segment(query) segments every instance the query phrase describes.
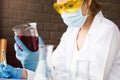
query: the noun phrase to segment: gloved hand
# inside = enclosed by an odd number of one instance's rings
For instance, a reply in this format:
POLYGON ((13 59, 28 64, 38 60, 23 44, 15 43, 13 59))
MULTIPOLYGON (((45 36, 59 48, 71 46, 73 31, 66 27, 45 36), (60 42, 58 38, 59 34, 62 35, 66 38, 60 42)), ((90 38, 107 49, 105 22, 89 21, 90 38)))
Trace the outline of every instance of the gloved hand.
MULTIPOLYGON (((22 42, 17 36, 14 37, 16 42, 14 46, 16 52, 16 57, 21 63, 23 67, 30 70, 35 71, 36 68, 37 67, 37 64, 39 59, 39 50, 35 52, 30 51, 22 42), (20 46, 20 48, 18 48, 18 45, 20 46), (20 48, 22 48, 20 49, 20 48), (21 50, 22 49, 22 50, 21 50)), ((39 40, 39 44, 42 45, 44 44, 42 38, 41 37, 38 37, 39 40)))
POLYGON ((9 65, 8 65, 5 67, 3 63, 0 63, 0 78, 7 78, 18 79, 22 79, 23 74, 21 69, 19 68, 15 68, 9 65))
POLYGON ((2 63, 0 63, 0 78, 6 78, 11 76, 6 72, 2 69, 4 69, 4 64, 2 63))

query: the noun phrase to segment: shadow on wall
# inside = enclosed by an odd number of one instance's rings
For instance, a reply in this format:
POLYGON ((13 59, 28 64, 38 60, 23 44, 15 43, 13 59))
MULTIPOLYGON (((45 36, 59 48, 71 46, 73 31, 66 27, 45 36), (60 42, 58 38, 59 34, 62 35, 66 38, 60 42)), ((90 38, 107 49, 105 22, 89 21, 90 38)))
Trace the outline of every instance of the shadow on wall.
POLYGON ((16 59, 15 54, 14 46, 14 42, 13 38, 14 40, 13 35, 14 35, 10 27, 9 26, 9 19, 10 21, 9 15, 10 17, 9 12, 9 8, 10 0, 0 0, 0 38, 4 38, 7 39, 7 43, 8 41, 7 46, 7 53, 6 51, 7 59, 7 63, 17 67, 18 66, 20 66, 21 68, 21 66, 20 62, 16 59))
POLYGON ((3 21, 1 17, 2 15, 2 1, 0 0, 0 38, 2 38, 2 33, 3 29, 2 31, 2 26, 1 26, 3 23, 3 21))
POLYGON ((120 0, 115 0, 117 1, 111 0, 100 0, 102 1, 104 5, 103 5, 102 9, 104 16, 111 20, 116 24, 117 24, 117 25, 120 30, 120 10, 119 6, 120 8, 119 2, 120 4, 120 0))

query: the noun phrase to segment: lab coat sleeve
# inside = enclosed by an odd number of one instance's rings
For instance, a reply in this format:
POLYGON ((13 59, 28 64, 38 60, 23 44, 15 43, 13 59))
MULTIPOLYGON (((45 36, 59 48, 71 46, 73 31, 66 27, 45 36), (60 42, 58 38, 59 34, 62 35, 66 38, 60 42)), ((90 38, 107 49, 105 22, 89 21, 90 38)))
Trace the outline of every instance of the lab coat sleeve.
MULTIPOLYGON (((114 33, 116 33, 112 36, 114 36, 112 40, 112 45, 113 45, 115 46, 111 47, 110 53, 111 57, 110 56, 111 60, 110 58, 109 63, 111 63, 110 71, 109 71, 107 80, 120 80, 120 32, 116 30, 114 33), (113 50, 114 50, 114 51, 113 52, 113 50), (111 56, 111 54, 112 54, 112 55, 111 56)), ((108 63, 108 65, 109 65, 109 64, 108 63)))
POLYGON ((60 69, 64 69, 65 68, 64 64, 65 66, 65 54, 64 56, 66 48, 66 42, 69 40, 67 38, 70 34, 72 30, 72 28, 67 28, 67 31, 64 33, 63 34, 60 40, 60 42, 56 49, 54 51, 52 55, 52 67, 54 67, 55 69, 55 67, 60 69))
POLYGON ((108 80, 120 80, 120 50, 119 53, 116 58, 111 70, 108 77, 108 80))
MULTIPOLYGON (((61 61, 65 59, 63 59, 64 57, 63 56, 63 52, 65 49, 64 44, 64 40, 63 42, 64 38, 64 34, 61 39, 59 44, 52 54, 52 59, 51 63, 52 61, 52 66, 49 65, 50 68, 56 68, 54 67, 59 68, 61 68, 62 64, 63 65, 65 64, 63 62, 65 61, 61 61)), ((49 61, 50 61, 50 60, 49 59, 49 61)))
POLYGON ((117 56, 116 57, 114 64, 113 64, 110 72, 108 78, 108 80, 120 80, 120 49, 119 52, 117 56))

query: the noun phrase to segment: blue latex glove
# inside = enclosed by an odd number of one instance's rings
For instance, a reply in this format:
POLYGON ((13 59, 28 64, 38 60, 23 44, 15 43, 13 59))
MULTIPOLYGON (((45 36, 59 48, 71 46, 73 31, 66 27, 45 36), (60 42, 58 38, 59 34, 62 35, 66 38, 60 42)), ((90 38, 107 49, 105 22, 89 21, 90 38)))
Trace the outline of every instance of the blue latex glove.
POLYGON ((22 79, 22 74, 23 76, 22 71, 20 68, 15 68, 9 65, 8 65, 5 67, 3 63, 0 63, 0 78, 7 78, 18 79, 22 79))
POLYGON ((2 69, 4 69, 4 64, 2 63, 0 63, 0 78, 6 78, 11 76, 6 72, 2 69))
MULTIPOLYGON (((35 52, 30 51, 22 42, 16 35, 15 37, 14 37, 16 42, 14 46, 16 53, 16 57, 21 63, 23 67, 30 70, 35 71, 35 69, 36 69, 39 58, 39 50, 35 52), (20 49, 19 47, 18 49, 18 45, 22 48, 20 49), (22 50, 21 51, 21 49, 22 49, 22 50)), ((39 44, 42 45, 44 44, 43 41, 41 37, 38 37, 39 40, 39 44)))

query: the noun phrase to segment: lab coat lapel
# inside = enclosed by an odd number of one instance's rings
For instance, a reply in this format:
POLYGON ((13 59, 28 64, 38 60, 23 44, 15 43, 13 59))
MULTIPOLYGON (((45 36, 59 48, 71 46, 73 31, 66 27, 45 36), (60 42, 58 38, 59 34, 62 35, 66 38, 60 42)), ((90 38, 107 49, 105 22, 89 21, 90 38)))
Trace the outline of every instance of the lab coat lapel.
POLYGON ((72 58, 74 53, 73 52, 75 46, 76 36, 77 38, 77 33, 79 30, 79 28, 73 28, 73 29, 70 34, 71 35, 67 37, 66 40, 67 41, 66 44, 67 48, 66 53, 66 68, 69 69, 71 61, 72 58))
MULTIPOLYGON (((103 18, 102 12, 100 11, 95 17, 92 25, 91 26, 91 27, 88 34, 89 41, 89 52, 92 53, 90 57, 92 62, 96 63, 92 66, 90 66, 90 71, 89 76, 91 80, 103 80, 105 65, 107 60, 108 54, 107 50, 104 51, 107 51, 103 53, 98 49, 97 53, 95 52, 97 48, 95 47, 91 48, 91 45, 95 46, 93 45, 95 44, 91 44, 94 40, 91 39, 93 38, 89 38, 89 36, 94 36, 95 39, 95 35, 97 38, 96 34, 98 29, 96 28, 100 27, 101 22, 103 18), (99 51, 101 52, 98 52, 99 51)), ((104 45, 107 47, 109 47, 109 45, 104 45)), ((90 55, 89 53, 88 55, 90 55)))

